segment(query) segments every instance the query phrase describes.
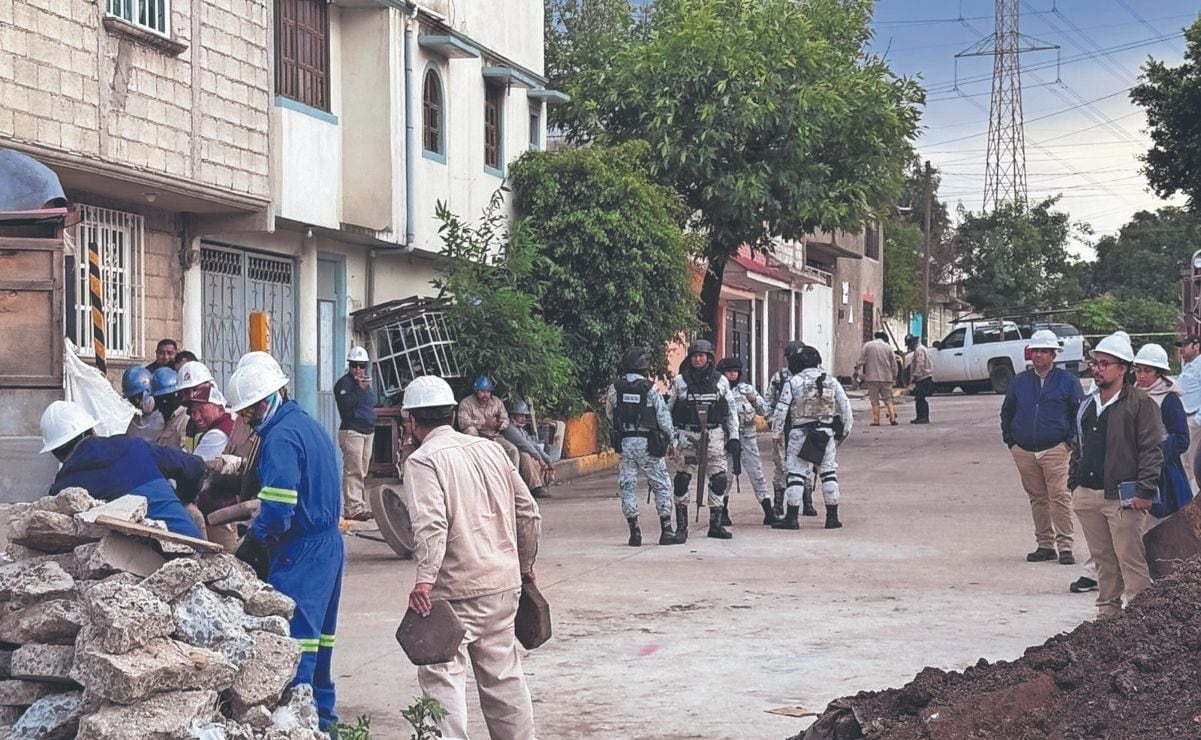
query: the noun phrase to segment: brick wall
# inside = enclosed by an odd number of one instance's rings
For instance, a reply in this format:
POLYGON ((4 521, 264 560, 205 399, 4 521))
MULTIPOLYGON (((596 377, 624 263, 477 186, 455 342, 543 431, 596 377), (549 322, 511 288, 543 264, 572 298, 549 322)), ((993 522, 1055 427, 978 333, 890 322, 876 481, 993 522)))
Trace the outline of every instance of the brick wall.
POLYGON ((104 26, 104 2, 64 2, 60 0, 0 0, 0 143, 7 138, 139 170, 149 171, 226 191, 260 197, 269 196, 267 137, 271 81, 269 64, 270 10, 266 0, 174 0, 171 4, 171 41, 187 48, 164 50, 137 36, 104 26))

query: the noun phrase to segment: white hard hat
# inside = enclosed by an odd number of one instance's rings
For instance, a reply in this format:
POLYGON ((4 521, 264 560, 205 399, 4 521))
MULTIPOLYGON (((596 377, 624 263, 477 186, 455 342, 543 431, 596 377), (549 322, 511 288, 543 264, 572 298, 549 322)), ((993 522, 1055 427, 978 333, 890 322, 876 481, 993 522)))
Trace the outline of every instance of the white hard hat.
POLYGON ((247 366, 260 364, 272 367, 282 375, 283 371, 277 360, 273 356, 266 352, 262 351, 251 351, 242 356, 235 367, 235 372, 247 366))
POLYGON ((73 402, 63 401, 55 401, 48 406, 41 417, 40 423, 43 442, 42 453, 50 452, 66 444, 79 435, 96 427, 98 423, 82 406, 73 402))
POLYGON ((440 377, 429 375, 414 378, 406 387, 404 391, 403 410, 453 406, 457 404, 452 390, 447 382, 440 377))
POLYGON ((205 383, 211 383, 214 379, 210 370, 202 363, 198 361, 189 361, 182 366, 178 371, 179 383, 176 390, 185 390, 196 387, 205 383))
POLYGON ((366 349, 360 346, 354 346, 349 351, 347 357, 347 362, 360 362, 364 363, 369 362, 369 357, 366 349))
POLYGON ((1090 352, 1090 356, 1095 358, 1096 354, 1101 353, 1107 354, 1117 358, 1127 363, 1133 362, 1134 358, 1134 353, 1129 341, 1115 334, 1102 338, 1095 348, 1090 352))
POLYGON ((1148 343, 1141 347, 1134 359, 1134 364, 1146 366, 1160 369, 1167 371, 1171 371, 1167 352, 1161 345, 1153 343, 1148 343))
POLYGON ((1027 347, 1032 350, 1048 349, 1057 351, 1061 349, 1060 342, 1058 338, 1053 331, 1046 329, 1042 329, 1034 332, 1027 347))
POLYGON ((235 413, 261 401, 287 385, 289 380, 279 368, 277 363, 268 363, 260 361, 248 364, 235 371, 227 383, 229 409, 235 413))
POLYGON ((1113 332, 1113 336, 1118 337, 1124 340, 1128 343, 1131 343, 1131 339, 1130 335, 1126 332, 1122 330, 1118 330, 1113 332))

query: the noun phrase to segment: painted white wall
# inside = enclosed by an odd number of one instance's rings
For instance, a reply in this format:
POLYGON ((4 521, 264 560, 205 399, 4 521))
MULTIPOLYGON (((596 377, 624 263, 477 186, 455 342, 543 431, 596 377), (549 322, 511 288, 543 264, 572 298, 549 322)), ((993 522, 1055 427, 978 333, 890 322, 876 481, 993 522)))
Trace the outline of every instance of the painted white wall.
POLYGON ((831 369, 830 363, 833 358, 833 331, 831 318, 834 305, 834 292, 832 288, 820 285, 807 286, 800 294, 802 305, 801 313, 802 321, 802 330, 800 338, 807 344, 818 348, 822 356, 824 367, 831 369))
POLYGON ((448 24, 457 31, 477 41, 481 44, 540 74, 543 72, 543 0, 450 0, 443 11, 448 17, 448 24))

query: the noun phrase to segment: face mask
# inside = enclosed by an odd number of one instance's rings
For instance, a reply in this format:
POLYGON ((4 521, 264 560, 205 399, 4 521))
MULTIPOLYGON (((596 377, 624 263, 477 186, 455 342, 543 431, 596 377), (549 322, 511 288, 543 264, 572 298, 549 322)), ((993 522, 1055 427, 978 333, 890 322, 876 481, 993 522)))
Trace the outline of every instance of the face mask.
POLYGON ((142 416, 148 416, 155 410, 155 401, 154 397, 144 393, 138 407, 142 416))
POLYGON ((263 424, 270 420, 282 404, 282 398, 278 391, 273 393, 259 403, 266 403, 268 408, 260 415, 256 414, 249 422, 251 427, 256 429, 263 424))

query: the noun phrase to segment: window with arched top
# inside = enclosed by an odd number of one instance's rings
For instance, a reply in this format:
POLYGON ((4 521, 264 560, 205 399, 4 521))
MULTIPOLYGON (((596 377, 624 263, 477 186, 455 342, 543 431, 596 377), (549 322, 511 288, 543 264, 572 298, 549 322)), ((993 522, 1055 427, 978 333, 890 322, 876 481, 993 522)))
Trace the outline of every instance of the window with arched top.
POLYGON ((444 138, 444 99, 442 82, 435 69, 427 69, 423 85, 423 147, 426 152, 439 155, 445 155, 444 138))

